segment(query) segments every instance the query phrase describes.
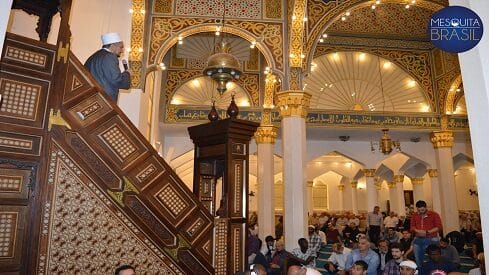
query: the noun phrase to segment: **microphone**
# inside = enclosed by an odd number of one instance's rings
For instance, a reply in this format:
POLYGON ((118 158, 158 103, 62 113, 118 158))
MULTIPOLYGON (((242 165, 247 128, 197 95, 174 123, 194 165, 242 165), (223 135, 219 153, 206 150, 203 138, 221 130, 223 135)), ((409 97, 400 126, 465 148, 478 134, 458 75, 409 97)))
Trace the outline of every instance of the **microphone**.
POLYGON ((126 71, 129 69, 127 61, 128 60, 122 59, 122 63, 125 70, 126 71))

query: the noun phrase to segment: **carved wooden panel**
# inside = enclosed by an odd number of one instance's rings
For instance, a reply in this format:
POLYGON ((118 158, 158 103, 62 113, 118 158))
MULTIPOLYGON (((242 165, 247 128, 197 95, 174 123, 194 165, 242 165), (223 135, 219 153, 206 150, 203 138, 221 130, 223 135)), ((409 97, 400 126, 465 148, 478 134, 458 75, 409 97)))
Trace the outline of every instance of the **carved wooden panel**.
POLYGON ((67 78, 65 83, 63 101, 65 103, 69 102, 74 99, 78 97, 82 96, 88 91, 97 85, 91 76, 82 73, 83 69, 84 71, 83 66, 77 59, 70 56, 69 60, 67 78))
POLYGON ((0 152, 10 153, 15 154, 23 154, 27 155, 40 156, 42 137, 33 135, 27 135, 15 133, 5 132, 0 132, 0 152))
POLYGON ((21 124, 28 127, 42 128, 44 125, 44 117, 46 110, 46 104, 45 104, 48 94, 49 82, 23 76, 21 77, 18 75, 5 72, 0 72, 0 94, 2 94, 2 103, 0 107, 0 122, 12 124, 21 124))
POLYGON ((112 106, 110 104, 99 92, 86 99, 80 102, 68 110, 68 115, 73 119, 71 120, 76 121, 83 127, 87 127, 95 123, 104 116, 113 110, 112 106))
POLYGON ((28 214, 32 209, 29 204, 30 202, 31 190, 34 184, 34 174, 36 169, 30 164, 11 159, 0 159, 0 263, 1 271, 14 274, 25 272, 27 260, 25 257, 29 249, 26 245, 26 241, 33 229, 35 222, 27 219, 28 214))
POLYGON ((33 72, 48 77, 52 74, 54 66, 55 46, 44 44, 40 47, 40 42, 11 34, 7 34, 4 45, 4 49, 2 57, 2 63, 13 69, 20 69, 27 74, 29 72, 33 72))

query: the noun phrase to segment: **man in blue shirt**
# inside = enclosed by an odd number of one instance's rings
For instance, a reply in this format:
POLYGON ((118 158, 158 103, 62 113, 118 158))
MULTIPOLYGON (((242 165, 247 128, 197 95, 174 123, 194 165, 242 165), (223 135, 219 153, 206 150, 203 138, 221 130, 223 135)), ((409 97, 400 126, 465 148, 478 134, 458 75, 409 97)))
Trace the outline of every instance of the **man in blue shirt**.
POLYGON ((358 240, 358 249, 353 250, 349 255, 345 264, 345 270, 350 272, 354 263, 360 260, 364 261, 368 264, 367 275, 376 275, 378 267, 380 262, 378 254, 370 248, 370 243, 365 235, 359 235, 358 240))
POLYGON ((456 271, 456 268, 454 264, 443 259, 441 255, 441 250, 439 246, 435 244, 432 244, 427 247, 426 251, 429 257, 429 261, 424 263, 423 264, 421 270, 421 275, 431 275, 435 271, 442 271, 448 274, 448 273, 456 271))

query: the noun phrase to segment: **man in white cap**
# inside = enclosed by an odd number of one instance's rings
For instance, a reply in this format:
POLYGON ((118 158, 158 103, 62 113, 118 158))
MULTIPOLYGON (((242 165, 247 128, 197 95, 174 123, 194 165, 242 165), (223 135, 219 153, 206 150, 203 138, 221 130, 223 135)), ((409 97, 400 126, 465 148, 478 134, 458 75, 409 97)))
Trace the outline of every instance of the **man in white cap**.
POLYGON ((400 271, 399 269, 399 274, 402 275, 416 275, 418 274, 417 270, 417 266, 415 262, 410 260, 404 260, 406 261, 402 261, 399 265, 400 271))
POLYGON ((103 47, 88 58, 84 66, 100 84, 111 98, 117 103, 119 89, 128 89, 130 86, 130 74, 127 69, 123 72, 120 71, 118 59, 123 51, 124 45, 118 33, 113 32, 104 34, 101 36, 103 47))

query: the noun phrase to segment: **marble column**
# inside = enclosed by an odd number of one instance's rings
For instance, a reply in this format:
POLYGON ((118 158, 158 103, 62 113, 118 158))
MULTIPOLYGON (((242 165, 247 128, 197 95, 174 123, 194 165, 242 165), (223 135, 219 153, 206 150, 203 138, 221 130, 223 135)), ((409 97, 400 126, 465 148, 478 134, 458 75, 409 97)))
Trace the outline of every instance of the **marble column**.
POLYGON ((344 211, 344 190, 345 186, 343 184, 339 184, 337 187, 339 192, 339 198, 338 202, 339 202, 338 208, 340 211, 344 211))
POLYGON ((424 196, 424 192, 423 188, 424 178, 422 177, 415 177, 417 178, 412 178, 411 181, 413 188, 413 196, 414 202, 418 201, 419 200, 425 200, 424 196))
POLYGON ((438 179, 438 170, 436 169, 428 169, 428 174, 430 178, 431 182, 432 192, 432 199, 433 211, 434 211, 441 214, 442 210, 440 195, 440 187, 438 179))
POLYGON ((358 181, 353 181, 350 183, 351 189, 352 198, 351 196, 352 202, 352 209, 353 213, 358 214, 358 192, 357 194, 358 181))
POLYGON ((406 214, 405 203, 404 192, 404 188, 403 184, 404 180, 404 175, 394 175, 394 180, 397 199, 398 206, 398 210, 395 212, 400 216, 405 216, 406 214))
POLYGON ((364 174, 366 178, 366 182, 367 200, 367 212, 369 212, 373 211, 374 207, 379 205, 378 202, 378 193, 374 180, 375 173, 375 169, 364 169, 364 174))
MULTIPOLYGON (((444 186, 440 186, 438 195, 440 196, 441 206, 441 216, 443 224, 443 230, 445 234, 455 230, 459 231, 459 216, 456 195, 456 191, 454 175, 453 161, 452 157, 453 135, 452 131, 445 130, 443 131, 432 132, 431 137, 431 141, 434 147, 436 160, 438 171, 439 184, 444 186)), ((435 192, 433 192, 433 193, 435 197, 435 192)))
POLYGON ((277 136, 278 130, 276 127, 269 125, 260 126, 255 133, 255 140, 257 144, 257 173, 258 193, 257 191, 258 223, 259 235, 262 239, 269 235, 275 236, 275 221, 274 186, 274 144, 277 136))
POLYGON ((290 251, 297 246, 297 240, 307 235, 307 215, 306 192, 306 124, 305 120, 310 102, 311 95, 298 90, 282 91, 277 94, 277 105, 279 108, 281 119, 283 166, 284 200, 284 226, 285 248, 290 251))
POLYGON ((388 182, 387 187, 388 185, 389 192, 390 210, 391 211, 398 212, 398 205, 399 207, 397 195, 396 184, 393 180, 392 182, 388 182))
POLYGON ((313 181, 307 181, 306 189, 307 187, 306 196, 307 211, 309 215, 312 215, 314 210, 313 191, 313 181))

